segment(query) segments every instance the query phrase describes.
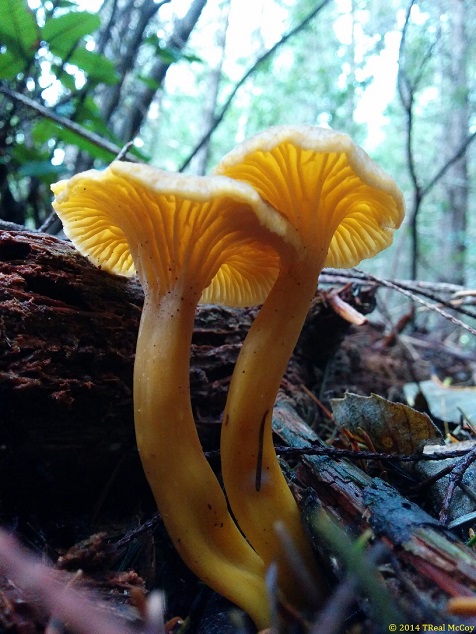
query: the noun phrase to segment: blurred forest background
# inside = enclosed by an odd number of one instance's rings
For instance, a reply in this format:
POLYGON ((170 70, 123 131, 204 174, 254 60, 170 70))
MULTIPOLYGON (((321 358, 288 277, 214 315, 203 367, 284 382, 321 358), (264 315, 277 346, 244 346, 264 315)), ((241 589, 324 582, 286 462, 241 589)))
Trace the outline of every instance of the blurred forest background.
POLYGON ((271 124, 302 123, 325 125, 350 133, 396 180, 404 192, 408 208, 405 226, 397 235, 393 248, 363 268, 385 277, 446 282, 469 287, 476 285, 476 118, 476 2, 470 0, 198 0, 0 0, 0 219, 53 232, 60 228, 51 218, 49 183, 83 169, 104 166, 126 145, 130 156, 165 169, 206 173, 237 143, 271 124))

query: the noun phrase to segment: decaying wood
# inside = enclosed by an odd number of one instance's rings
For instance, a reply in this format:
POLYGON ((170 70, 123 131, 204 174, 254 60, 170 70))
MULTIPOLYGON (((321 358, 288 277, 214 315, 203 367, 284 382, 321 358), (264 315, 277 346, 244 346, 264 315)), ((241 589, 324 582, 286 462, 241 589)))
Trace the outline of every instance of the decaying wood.
MULTIPOLYGON (((382 576, 404 615, 406 624, 428 623, 433 625, 454 624, 476 625, 476 618, 455 618, 447 613, 448 598, 455 596, 476 596, 476 553, 465 545, 456 534, 444 528, 439 521, 403 496, 394 488, 379 478, 372 478, 355 465, 346 460, 337 460, 324 456, 303 456, 294 474, 296 483, 305 490, 311 492, 309 497, 301 496, 301 505, 312 526, 312 514, 316 512, 316 502, 355 538, 370 530, 373 542, 380 542, 387 547, 389 554, 382 576)), ((300 419, 290 405, 276 403, 273 424, 275 431, 285 444, 294 447, 304 447, 319 441, 314 432, 300 419)))
MULTIPOLYGON (((45 511, 51 503, 74 509, 92 505, 113 475, 115 489, 111 494, 114 502, 130 506, 138 487, 146 488, 135 448, 133 425, 132 390, 133 359, 143 297, 142 290, 136 281, 107 274, 94 267, 65 241, 41 234, 0 230, 0 473, 3 505, 31 509, 31 503, 45 511)), ((191 358, 191 387, 194 411, 205 442, 213 442, 225 401, 227 388, 241 343, 256 311, 203 306, 198 309, 191 358)), ((349 325, 317 298, 297 354, 284 383, 289 390, 305 381, 307 369, 314 363, 324 363, 349 325)))

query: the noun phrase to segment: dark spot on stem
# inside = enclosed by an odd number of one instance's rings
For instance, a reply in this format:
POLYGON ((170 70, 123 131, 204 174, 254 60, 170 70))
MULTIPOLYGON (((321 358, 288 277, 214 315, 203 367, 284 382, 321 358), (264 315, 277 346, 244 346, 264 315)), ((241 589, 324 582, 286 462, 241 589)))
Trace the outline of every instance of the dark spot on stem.
POLYGON ((259 434, 258 450, 257 459, 256 473, 255 488, 257 492, 261 489, 262 472, 263 450, 264 431, 265 429, 266 420, 269 410, 266 410, 263 416, 260 427, 259 434))

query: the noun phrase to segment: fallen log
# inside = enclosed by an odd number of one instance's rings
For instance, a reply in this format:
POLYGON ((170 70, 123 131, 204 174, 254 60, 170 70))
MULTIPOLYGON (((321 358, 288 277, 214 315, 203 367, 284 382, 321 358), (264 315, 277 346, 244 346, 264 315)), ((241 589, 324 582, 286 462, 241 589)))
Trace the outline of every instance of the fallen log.
MULTIPOLYGON (((142 289, 136 281, 109 274, 94 267, 66 241, 44 234, 0 230, 0 476, 2 483, 2 502, 5 507, 47 513, 51 504, 73 510, 94 506, 109 485, 113 474, 114 488, 108 497, 112 504, 124 508, 133 504, 139 490, 148 491, 135 448, 133 421, 132 384, 134 354, 143 298, 142 289)), ((257 309, 240 310, 214 306, 199 306, 192 346, 190 380, 194 413, 205 445, 214 448, 229 381, 242 342, 257 309)), ((306 374, 317 359, 322 365, 333 352, 349 325, 317 296, 296 357, 290 365, 285 384, 291 391, 307 380, 306 374)))

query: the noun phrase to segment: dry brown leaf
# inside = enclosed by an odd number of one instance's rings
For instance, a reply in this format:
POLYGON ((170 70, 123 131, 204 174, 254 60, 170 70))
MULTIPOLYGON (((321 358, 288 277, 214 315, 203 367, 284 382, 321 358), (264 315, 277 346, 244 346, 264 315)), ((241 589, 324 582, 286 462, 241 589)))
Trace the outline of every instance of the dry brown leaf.
POLYGON ((342 399, 332 399, 331 404, 335 420, 338 426, 346 429, 357 435, 363 430, 371 440, 376 451, 388 453, 407 454, 412 454, 420 450, 422 446, 429 442, 437 443, 441 441, 441 435, 427 415, 417 411, 406 405, 389 401, 375 394, 366 397, 350 393, 346 393, 342 399))

